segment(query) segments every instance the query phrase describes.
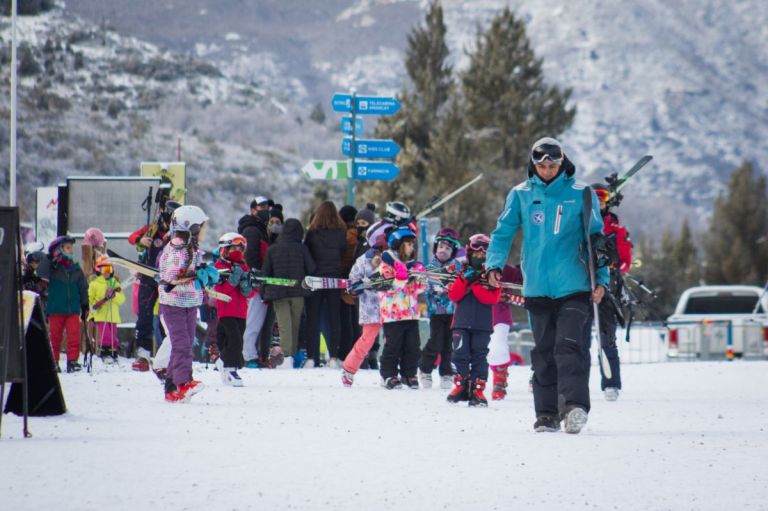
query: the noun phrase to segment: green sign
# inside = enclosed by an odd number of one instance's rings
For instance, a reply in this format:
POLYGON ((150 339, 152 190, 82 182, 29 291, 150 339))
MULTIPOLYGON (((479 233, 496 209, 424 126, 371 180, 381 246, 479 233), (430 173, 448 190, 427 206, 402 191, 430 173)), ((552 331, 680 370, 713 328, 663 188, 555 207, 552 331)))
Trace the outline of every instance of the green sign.
POLYGON ((314 160, 307 162, 301 169, 305 176, 310 179, 328 180, 337 179, 346 180, 350 178, 350 164, 348 160, 314 160))

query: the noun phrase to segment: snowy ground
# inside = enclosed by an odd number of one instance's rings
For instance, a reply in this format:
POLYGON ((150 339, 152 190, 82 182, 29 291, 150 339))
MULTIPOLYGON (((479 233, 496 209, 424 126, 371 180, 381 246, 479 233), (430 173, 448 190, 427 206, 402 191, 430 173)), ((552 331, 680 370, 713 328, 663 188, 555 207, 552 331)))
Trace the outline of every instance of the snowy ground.
POLYGON ((589 424, 579 436, 532 432, 532 398, 527 389, 528 368, 513 369, 508 399, 483 410, 445 404, 445 390, 387 391, 378 386, 378 374, 361 370, 353 389, 342 388, 337 370, 243 370, 246 388, 223 388, 216 372, 202 368, 196 373, 209 387, 186 405, 165 404, 159 383, 148 373, 130 373, 128 360, 121 361, 123 368, 61 376, 69 413, 58 418, 31 418, 32 439, 21 438, 21 419, 5 415, 0 448, 0 510, 112 510, 165 509, 184 510, 261 510, 284 509, 385 510, 605 509, 636 510, 768 509, 768 362, 637 364, 623 367, 625 390, 617 403, 603 401, 595 372, 592 376, 593 406, 589 424))

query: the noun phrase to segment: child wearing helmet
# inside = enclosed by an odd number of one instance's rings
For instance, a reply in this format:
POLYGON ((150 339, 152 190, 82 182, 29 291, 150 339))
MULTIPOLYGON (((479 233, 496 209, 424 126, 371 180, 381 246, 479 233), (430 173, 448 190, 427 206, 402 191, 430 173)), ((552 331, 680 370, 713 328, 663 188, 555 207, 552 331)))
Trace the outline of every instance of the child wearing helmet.
POLYGON ((42 259, 38 269, 39 277, 47 281, 48 295, 46 306, 54 358, 57 366, 64 334, 66 331, 67 343, 67 373, 80 371, 82 368, 78 361, 80 350, 80 321, 85 322, 89 312, 88 289, 84 273, 73 257, 75 239, 69 236, 59 236, 49 244, 48 256, 42 259))
MULTIPOLYGON (((429 279, 425 292, 430 325, 430 336, 421 353, 418 376, 422 387, 427 388, 432 388, 432 375, 438 355, 440 356, 439 372, 440 376, 440 387, 444 389, 450 389, 453 378, 451 359, 452 350, 451 323, 454 311, 454 304, 448 297, 447 288, 443 283, 429 279)), ((433 258, 429 265, 430 270, 437 272, 454 273, 460 270, 461 266, 456 259, 458 251, 461 245, 458 232, 450 227, 444 227, 438 232, 433 243, 433 258)))
POLYGON ((247 313, 248 301, 256 292, 248 276, 249 268, 245 263, 245 252, 247 244, 245 237, 235 232, 230 232, 221 236, 218 242, 219 252, 219 257, 213 266, 219 271, 228 275, 226 279, 216 285, 213 289, 229 296, 233 299, 228 303, 217 301, 216 306, 218 319, 217 338, 220 356, 215 362, 223 383, 230 386, 239 387, 243 386, 243 382, 237 371, 243 367, 243 338, 247 313))
POLYGON ((99 356, 106 362, 117 360, 117 351, 119 344, 117 333, 117 326, 121 321, 119 310, 119 306, 125 302, 126 298, 122 290, 120 281, 115 277, 113 266, 105 262, 106 256, 101 256, 96 261, 94 265, 95 276, 91 281, 88 288, 88 297, 92 312, 92 319, 96 326, 100 350, 99 356))
POLYGON ((486 358, 492 330, 492 306, 498 302, 501 292, 500 288, 491 289, 481 280, 485 275, 485 259, 490 240, 485 234, 476 234, 470 237, 466 247, 467 255, 467 267, 449 287, 448 296, 456 304, 452 325, 453 349, 454 353, 453 358, 457 373, 454 379, 454 388, 447 398, 448 402, 454 403, 468 401, 469 406, 487 407, 487 401, 483 393, 488 375, 488 363, 486 358))
POLYGON ((167 336, 163 344, 170 343, 170 357, 165 384, 165 401, 170 402, 187 402, 191 396, 202 390, 203 383, 192 379, 192 347, 196 325, 198 307, 202 304, 204 294, 203 289, 218 282, 218 272, 211 267, 202 267, 202 257, 197 245, 203 239, 205 231, 205 223, 208 219, 202 209, 196 206, 185 205, 175 210, 171 220, 171 240, 165 247, 159 258, 159 309, 160 319, 167 336))
POLYGON ((379 292, 374 289, 361 290, 359 286, 366 280, 374 276, 379 270, 383 251, 387 249, 386 236, 383 229, 370 231, 366 244, 369 248, 366 252, 357 258, 350 272, 348 291, 354 296, 359 297, 359 322, 363 331, 342 363, 342 384, 347 387, 352 386, 355 375, 363 363, 368 357, 382 327, 380 312, 380 301, 379 292))
POLYGON ((40 296, 44 305, 47 295, 47 289, 46 282, 39 277, 37 270, 43 258, 45 258, 44 245, 40 242, 34 242, 25 248, 25 257, 23 266, 22 281, 22 288, 36 293, 40 296))
POLYGON ((420 344, 418 323, 419 315, 418 295, 425 291, 426 285, 414 277, 410 272, 424 272, 424 266, 416 260, 417 249, 415 232, 406 227, 399 227, 390 233, 388 237, 389 250, 382 254, 381 275, 385 278, 394 278, 392 289, 380 292, 380 313, 386 340, 380 360, 380 371, 383 386, 388 389, 401 388, 403 383, 414 389, 419 389, 417 370, 420 344))

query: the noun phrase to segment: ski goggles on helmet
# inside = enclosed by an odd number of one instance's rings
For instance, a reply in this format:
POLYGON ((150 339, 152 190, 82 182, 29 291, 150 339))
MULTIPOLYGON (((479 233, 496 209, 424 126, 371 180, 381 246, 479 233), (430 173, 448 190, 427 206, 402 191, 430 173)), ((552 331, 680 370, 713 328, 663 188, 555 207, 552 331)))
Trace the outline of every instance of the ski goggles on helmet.
POLYGON ((534 147, 531 153, 531 161, 535 164, 540 164, 548 160, 560 165, 564 159, 564 155, 561 147, 554 144, 541 144, 541 145, 534 147))
POLYGON ((483 234, 477 234, 470 237, 468 242, 467 249, 474 252, 481 252, 485 253, 489 246, 490 242, 490 238, 483 234))
POLYGON ((454 229, 450 227, 440 229, 435 238, 436 243, 440 241, 445 241, 457 247, 460 245, 459 237, 460 239, 459 233, 454 229))
POLYGON ((600 202, 604 203, 608 201, 610 197, 610 192, 606 189, 594 189, 595 193, 597 197, 600 202))

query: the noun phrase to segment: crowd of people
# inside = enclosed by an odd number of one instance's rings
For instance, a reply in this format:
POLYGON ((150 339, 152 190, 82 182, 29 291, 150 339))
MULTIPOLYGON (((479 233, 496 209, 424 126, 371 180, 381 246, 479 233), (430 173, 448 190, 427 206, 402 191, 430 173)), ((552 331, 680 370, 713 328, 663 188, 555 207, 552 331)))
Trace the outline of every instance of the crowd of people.
MULTIPOLYGON (((384 389, 432 387, 435 371, 449 402, 487 407, 485 391, 490 373, 493 400, 505 399, 509 365, 520 359, 507 346, 513 306, 525 305, 536 344, 531 355, 536 432, 564 430, 576 434, 585 425, 590 407, 588 383, 592 311, 590 302, 601 303, 600 339, 610 362, 610 377, 603 376, 602 387, 608 400, 616 400, 621 384, 615 338, 617 313, 602 301, 607 289, 616 293, 614 276, 629 268, 631 243, 618 218, 605 207, 610 195, 604 187, 594 186, 591 234, 610 236, 616 257, 597 268, 591 282, 584 254, 583 205, 585 187, 574 179, 575 168, 556 139, 544 138, 533 145, 528 163, 528 179, 510 191, 496 227, 490 235, 476 233, 463 240, 454 227, 444 227, 435 235, 426 266, 418 255, 417 224, 409 208, 401 202, 388 202, 380 219, 371 203, 362 208, 325 201, 315 210, 306 229, 297 218, 284 218, 283 207, 263 195, 255 198, 235 229, 220 235, 214 254, 201 251, 209 219, 202 208, 168 200, 161 203, 156 220, 129 236, 141 265, 154 271, 139 274, 134 285, 137 314, 132 369, 155 374, 163 383, 166 402, 185 402, 204 387, 193 375, 193 346, 200 317, 205 321, 207 354, 226 386, 243 386, 242 368, 310 368, 324 366, 341 371, 341 384, 351 388, 361 367, 379 371, 384 389), (509 266, 511 243, 519 229, 523 236, 521 265, 509 266), (429 338, 421 340, 418 321, 425 315, 429 320, 429 338), (305 277, 316 277, 321 286, 306 286, 305 277)), ((81 337, 97 340, 95 354, 107 363, 117 361, 119 308, 127 299, 107 252, 102 231, 92 227, 84 236, 80 264, 74 258, 75 238, 60 235, 47 248, 38 243, 28 246, 23 286, 43 296, 57 368, 64 336, 66 340, 66 372, 80 371, 81 337)))

